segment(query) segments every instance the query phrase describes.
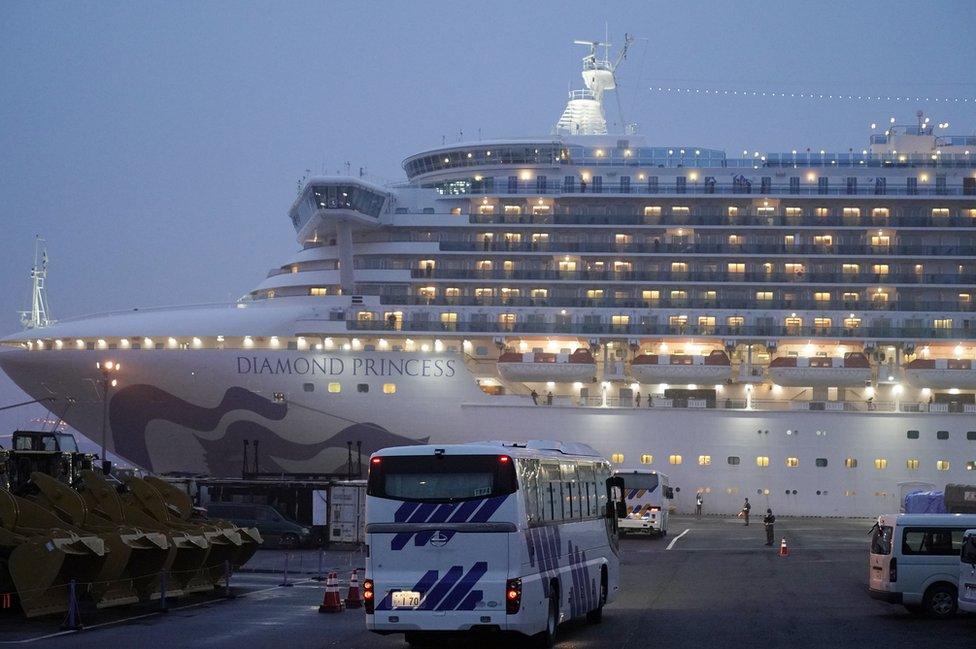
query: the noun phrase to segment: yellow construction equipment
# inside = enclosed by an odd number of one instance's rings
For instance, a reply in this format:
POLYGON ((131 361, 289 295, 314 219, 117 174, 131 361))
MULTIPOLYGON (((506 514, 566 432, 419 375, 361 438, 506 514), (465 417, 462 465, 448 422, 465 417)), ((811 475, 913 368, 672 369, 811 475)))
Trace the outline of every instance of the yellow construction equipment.
POLYGON ((129 604, 148 599, 158 591, 159 575, 169 556, 170 542, 164 533, 141 529, 113 521, 90 509, 81 494, 47 474, 33 472, 30 481, 39 491, 30 499, 53 512, 61 519, 74 527, 103 539, 108 550, 108 555, 102 569, 91 586, 91 594, 98 608, 129 604))
POLYGON ((0 565, 0 589, 6 592, 14 591, 26 616, 30 617, 67 611, 69 604, 69 582, 75 580, 80 588, 92 582, 102 571, 107 558, 107 551, 104 541, 97 536, 80 533, 38 504, 0 489, 0 565))

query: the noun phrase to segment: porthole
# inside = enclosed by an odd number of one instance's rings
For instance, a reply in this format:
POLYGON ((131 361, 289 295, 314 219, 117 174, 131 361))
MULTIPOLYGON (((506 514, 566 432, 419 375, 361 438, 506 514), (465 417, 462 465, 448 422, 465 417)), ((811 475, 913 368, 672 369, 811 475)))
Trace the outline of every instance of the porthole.
POLYGON ((315 387, 313 383, 305 383, 304 382, 303 387, 304 392, 313 392, 315 387))

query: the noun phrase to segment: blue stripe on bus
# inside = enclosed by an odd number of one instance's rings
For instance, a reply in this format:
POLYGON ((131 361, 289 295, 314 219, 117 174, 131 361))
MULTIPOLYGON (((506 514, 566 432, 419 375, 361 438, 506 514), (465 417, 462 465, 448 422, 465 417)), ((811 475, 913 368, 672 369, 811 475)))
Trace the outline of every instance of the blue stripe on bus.
MULTIPOLYGON (((436 610, 454 610, 465 596, 467 596, 475 585, 487 571, 487 562, 481 561, 475 564, 454 587, 438 606, 436 610)), ((459 610, 471 610, 473 609, 461 609, 459 610)))
POLYGON ((487 522, 492 515, 498 510, 502 503, 506 500, 508 496, 496 496, 486 500, 483 505, 475 514, 471 519, 471 522, 487 522))
POLYGON ((394 522, 405 522, 410 515, 419 507, 420 503, 418 502, 404 502, 396 511, 394 515, 394 522))
POLYGON ((424 598, 417 610, 435 610, 435 608, 462 576, 463 570, 461 566, 452 566, 441 580, 437 582, 424 598))
POLYGON ((469 594, 455 610, 468 611, 474 610, 474 609, 478 602, 482 601, 483 597, 483 591, 479 590, 472 590, 469 594))
MULTIPOLYGON (((429 523, 443 523, 448 517, 457 507, 457 503, 441 504, 431 515, 426 522, 429 523)), ((417 532, 414 541, 414 546, 421 547, 427 544, 432 536, 434 535, 435 531, 417 532)))
POLYGON ((451 523, 458 522, 465 522, 484 501, 482 500, 473 500, 463 502, 461 505, 447 521, 451 523))

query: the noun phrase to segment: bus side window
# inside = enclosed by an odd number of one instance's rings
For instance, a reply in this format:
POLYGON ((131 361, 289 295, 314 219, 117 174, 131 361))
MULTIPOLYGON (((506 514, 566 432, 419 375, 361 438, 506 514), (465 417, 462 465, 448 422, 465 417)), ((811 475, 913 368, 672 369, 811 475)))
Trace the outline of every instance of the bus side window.
POLYGON ((527 518, 530 523, 541 521, 539 485, 539 460, 524 459, 518 461, 522 494, 527 518))
POLYGON ((562 516, 562 508, 559 466, 558 464, 545 463, 541 465, 540 477, 539 479, 540 489, 543 493, 543 516, 544 520, 552 521, 561 520, 562 516))

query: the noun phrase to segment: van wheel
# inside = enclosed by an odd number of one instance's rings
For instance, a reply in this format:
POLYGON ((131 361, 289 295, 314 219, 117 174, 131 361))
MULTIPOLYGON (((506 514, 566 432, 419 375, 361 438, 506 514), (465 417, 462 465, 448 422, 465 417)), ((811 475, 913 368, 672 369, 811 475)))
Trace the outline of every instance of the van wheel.
POLYGON ((937 584, 928 589, 923 600, 923 605, 927 614, 932 617, 938 619, 947 619, 951 617, 956 613, 957 607, 957 592, 955 588, 947 584, 937 584))
POLYGON ((598 624, 602 622, 603 613, 603 609, 606 602, 608 593, 607 574, 605 569, 601 569, 601 585, 599 603, 598 607, 586 614, 586 619, 589 624, 598 624))
POLYGON ((550 593, 546 625, 546 629, 541 633, 536 636, 536 646, 542 649, 550 649, 555 646, 556 632, 559 616, 559 594, 557 589, 553 588, 550 593))

